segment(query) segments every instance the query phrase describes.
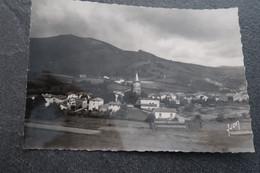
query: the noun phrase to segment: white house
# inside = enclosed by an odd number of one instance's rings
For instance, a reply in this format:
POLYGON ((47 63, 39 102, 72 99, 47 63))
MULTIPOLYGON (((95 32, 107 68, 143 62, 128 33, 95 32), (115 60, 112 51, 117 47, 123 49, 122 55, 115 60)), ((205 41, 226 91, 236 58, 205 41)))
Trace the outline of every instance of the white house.
POLYGON ((111 110, 113 112, 117 112, 120 108, 120 103, 118 102, 112 102, 108 103, 109 107, 108 105, 108 110, 111 110))
POLYGON ((71 109, 76 109, 76 99, 74 98, 69 98, 67 104, 68 108, 71 109))
POLYGON ((46 101, 45 105, 47 108, 50 104, 55 103, 60 104, 64 102, 65 100, 65 98, 61 96, 47 95, 43 95, 47 97, 44 97, 45 101, 46 101))
POLYGON ((161 97, 160 93, 153 93, 151 94, 147 97, 154 99, 158 99, 158 101, 161 97))
POLYGON ((92 110, 97 109, 95 110, 99 110, 99 106, 104 104, 104 99, 100 98, 92 98, 94 99, 90 99, 89 102, 89 108, 88 109, 92 111, 92 110))
POLYGON ((174 108, 158 108, 154 109, 154 114, 156 119, 173 119, 177 117, 177 110, 174 108))
POLYGON ((141 109, 152 110, 156 108, 159 108, 160 106, 160 100, 149 98, 140 98, 140 105, 141 109))
POLYGON ((87 77, 86 74, 80 74, 79 77, 82 78, 86 78, 87 77))
POLYGON ((108 76, 104 76, 103 78, 109 80, 110 78, 108 76))
POLYGON ((120 84, 122 84, 126 81, 123 79, 118 79, 120 80, 116 80, 115 83, 120 84))
POLYGON ((61 110, 65 110, 68 109, 67 105, 63 103, 61 103, 60 106, 61 110))
POLYGON ((79 98, 80 97, 76 94, 71 92, 67 94, 67 98, 68 100, 72 98, 77 99, 75 98, 79 98))

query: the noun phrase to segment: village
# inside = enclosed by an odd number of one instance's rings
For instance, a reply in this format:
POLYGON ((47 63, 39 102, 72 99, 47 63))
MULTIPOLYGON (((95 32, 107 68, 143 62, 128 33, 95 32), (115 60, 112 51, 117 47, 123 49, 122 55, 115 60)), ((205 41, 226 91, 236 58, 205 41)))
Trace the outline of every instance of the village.
MULTIPOLYGON (((247 94, 243 91, 226 94, 203 92, 192 93, 172 92, 165 91, 157 93, 153 92, 146 93, 147 88, 143 87, 144 82, 139 79, 137 72, 133 81, 126 81, 121 78, 112 80, 107 75, 104 79, 110 81, 105 85, 111 85, 122 90, 105 91, 111 93, 107 96, 102 97, 104 92, 99 89, 99 84, 93 84, 95 88, 96 93, 79 91, 71 91, 64 94, 60 94, 56 92, 44 92, 40 94, 32 94, 27 96, 27 112, 25 118, 25 125, 28 129, 27 134, 31 135, 25 142, 27 146, 38 145, 34 142, 29 140, 36 138, 35 134, 49 132, 53 133, 55 138, 46 143, 45 138, 39 138, 40 143, 45 143, 46 147, 57 147, 61 144, 66 148, 70 148, 82 141, 82 148, 87 147, 93 149, 100 147, 108 149, 116 145, 121 149, 134 150, 136 146, 135 143, 139 141, 138 150, 143 150, 142 146, 157 150, 158 145, 168 147, 170 146, 180 150, 184 148, 188 149, 191 145, 197 147, 196 151, 202 151, 206 148, 211 151, 233 151, 230 147, 237 143, 242 145, 241 140, 248 140, 252 134, 250 130, 251 126, 251 121, 249 113, 248 100, 247 94), (69 138, 73 138, 70 142, 63 143, 69 138), (167 140, 164 144, 160 143, 161 140, 167 140), (93 142, 98 142, 96 145, 92 145, 93 142), (219 143, 217 148, 214 143, 219 143), (107 142, 101 143, 97 141, 105 141, 107 142)), ((80 76, 79 80, 90 79, 85 76, 80 76)), ((247 147, 252 144, 245 143, 242 147, 247 147)), ((100 82, 96 78, 93 82, 100 82)))
MULTIPOLYGON (((131 85, 131 90, 119 91, 113 91, 114 97, 114 101, 108 101, 100 97, 96 97, 92 93, 80 92, 69 92, 65 95, 58 95, 46 93, 42 93, 42 95, 45 100, 45 108, 55 103, 55 104, 59 105, 61 111, 67 116, 73 116, 99 118, 109 118, 130 120, 139 121, 144 121, 150 124, 150 128, 154 129, 158 127, 169 128, 189 128, 198 130, 202 128, 201 120, 215 119, 223 122, 225 118, 234 119, 241 117, 248 118, 250 113, 246 112, 247 108, 239 110, 238 108, 235 114, 233 110, 231 113, 223 112, 223 107, 219 108, 222 112, 214 111, 215 115, 212 115, 213 109, 217 110, 216 105, 226 105, 232 103, 245 103, 249 100, 247 94, 242 92, 236 92, 228 94, 213 94, 200 92, 191 94, 187 94, 179 92, 175 93, 170 92, 150 93, 144 96, 142 93, 142 82, 139 78, 138 74, 136 72, 135 80, 126 82, 124 79, 114 80, 115 85, 131 85)), ((109 76, 104 76, 104 80, 110 80, 109 76)), ((81 80, 87 77, 84 75, 80 75, 81 80)), ((35 98, 35 96, 31 96, 31 98, 35 98)))

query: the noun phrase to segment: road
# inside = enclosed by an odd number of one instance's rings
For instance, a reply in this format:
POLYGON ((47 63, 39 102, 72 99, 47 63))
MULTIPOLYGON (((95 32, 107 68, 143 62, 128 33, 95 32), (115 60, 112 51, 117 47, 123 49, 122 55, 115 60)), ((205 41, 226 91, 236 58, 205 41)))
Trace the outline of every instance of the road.
POLYGON ((27 127, 43 129, 50 130, 65 132, 75 133, 82 134, 89 134, 87 135, 99 134, 101 133, 100 130, 93 130, 78 128, 65 127, 52 125, 41 124, 33 123, 25 123, 24 125, 27 127))

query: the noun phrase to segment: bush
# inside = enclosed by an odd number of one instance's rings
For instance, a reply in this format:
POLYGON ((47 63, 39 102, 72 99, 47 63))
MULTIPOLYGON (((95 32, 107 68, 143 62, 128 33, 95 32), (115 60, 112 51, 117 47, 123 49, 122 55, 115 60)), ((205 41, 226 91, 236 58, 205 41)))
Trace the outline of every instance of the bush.
POLYGON ((201 120, 201 115, 197 115, 199 114, 195 115, 195 119, 200 120, 201 120))
POLYGON ((216 119, 216 121, 221 122, 225 121, 224 120, 224 115, 223 114, 219 114, 216 119))
POLYGON ((193 112, 195 108, 196 107, 192 104, 189 104, 185 106, 184 111, 191 112, 193 112))
POLYGON ((54 120, 60 118, 60 117, 65 115, 65 113, 61 110, 59 105, 55 103, 50 104, 48 107, 46 107, 43 105, 38 106, 33 109, 32 112, 32 118, 43 120, 54 120))
POLYGON ((174 121, 179 121, 178 117, 175 117, 171 120, 174 121))
POLYGON ((144 121, 148 123, 154 123, 155 118, 154 114, 150 113, 152 114, 149 114, 149 115, 144 121))
POLYGON ((123 98, 125 103, 129 104, 136 105, 136 103, 138 99, 139 98, 137 94, 132 92, 126 92, 124 98, 123 98))

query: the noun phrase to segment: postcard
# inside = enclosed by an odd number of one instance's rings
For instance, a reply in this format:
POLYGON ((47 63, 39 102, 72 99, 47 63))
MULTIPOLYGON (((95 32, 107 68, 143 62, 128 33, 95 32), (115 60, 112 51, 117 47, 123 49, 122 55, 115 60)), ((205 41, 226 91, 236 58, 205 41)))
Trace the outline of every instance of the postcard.
POLYGON ((24 149, 62 149, 116 151, 158 151, 181 152, 254 152, 253 137, 251 126, 250 110, 245 73, 238 14, 238 8, 206 10, 159 8, 144 7, 69 0, 32 0, 32 6, 30 40, 30 62, 28 72, 24 138, 24 149))

